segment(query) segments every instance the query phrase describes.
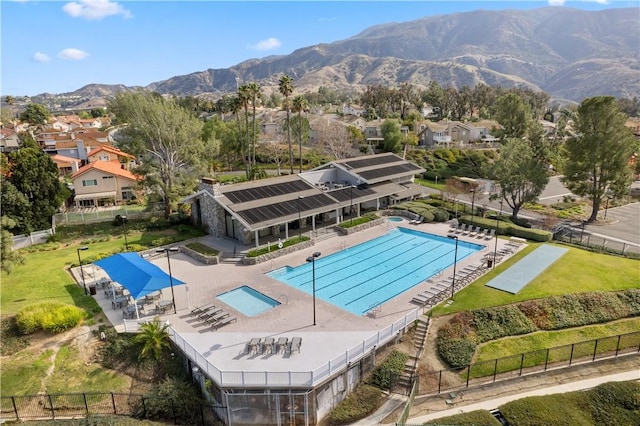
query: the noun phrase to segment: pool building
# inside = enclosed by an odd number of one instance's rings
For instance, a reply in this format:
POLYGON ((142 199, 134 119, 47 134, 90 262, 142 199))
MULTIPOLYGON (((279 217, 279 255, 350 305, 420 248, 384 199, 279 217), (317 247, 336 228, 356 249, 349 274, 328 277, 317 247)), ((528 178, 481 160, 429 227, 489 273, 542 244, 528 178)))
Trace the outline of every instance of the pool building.
MULTIPOLYGON (((175 345, 185 356, 188 370, 194 380, 198 382, 220 418, 228 425, 315 425, 353 390, 374 365, 377 351, 398 341, 422 314, 422 309, 411 302, 413 297, 433 284, 430 278, 450 275, 454 262, 460 267, 478 261, 484 246, 462 236, 458 242, 446 238, 448 224, 410 224, 408 220, 390 221, 353 234, 340 236, 327 231, 335 224, 363 213, 387 208, 398 200, 421 197, 423 189, 412 183, 413 176, 423 170, 393 154, 382 154, 333 162, 303 174, 225 186, 204 180, 199 192, 188 198, 194 219, 210 232, 201 242, 222 250, 222 262, 214 265, 200 264, 182 252, 172 255, 171 266, 174 276, 188 284, 175 288, 176 314, 162 315, 170 324, 170 334, 175 345), (244 264, 238 261, 242 253, 254 247, 299 235, 311 236, 311 244, 260 264, 244 264), (220 306, 238 320, 216 330, 191 312, 196 306, 220 306), (319 253, 314 263, 306 261, 319 253)), ((150 261, 166 270, 167 258, 151 256, 150 261)), ((124 326, 134 328, 135 321, 124 320, 124 326)))

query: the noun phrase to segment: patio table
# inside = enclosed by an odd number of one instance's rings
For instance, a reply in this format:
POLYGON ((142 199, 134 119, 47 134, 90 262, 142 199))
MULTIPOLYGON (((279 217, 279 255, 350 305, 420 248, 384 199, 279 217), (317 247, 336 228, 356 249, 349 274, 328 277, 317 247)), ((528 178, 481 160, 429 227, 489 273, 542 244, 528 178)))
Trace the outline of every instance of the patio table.
POLYGON ((165 313, 165 312, 173 307, 173 302, 169 300, 160 300, 158 304, 158 311, 165 313))
POLYGON ((128 303, 128 297, 122 296, 115 298, 112 302, 112 307, 114 310, 118 308, 122 308, 122 307, 127 305, 128 303))

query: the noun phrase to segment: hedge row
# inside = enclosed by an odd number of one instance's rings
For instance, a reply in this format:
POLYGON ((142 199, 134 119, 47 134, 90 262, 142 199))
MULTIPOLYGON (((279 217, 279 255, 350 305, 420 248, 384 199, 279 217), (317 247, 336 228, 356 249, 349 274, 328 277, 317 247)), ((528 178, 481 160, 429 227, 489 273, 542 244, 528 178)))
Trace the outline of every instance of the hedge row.
MULTIPOLYGON (((247 252, 246 257, 250 258, 255 257, 281 249, 279 246, 279 242, 275 242, 272 244, 256 249, 251 250, 247 252)), ((284 248, 309 240, 310 238, 306 236, 302 236, 300 237, 296 236, 280 242, 283 244, 282 248, 284 248)))
POLYGON ((596 292, 571 294, 527 301, 516 304, 456 313, 438 332, 437 345, 439 354, 446 363, 453 368, 460 368, 470 364, 478 344, 504 337, 525 334, 540 330, 555 330, 606 322, 628 317, 640 315, 640 289, 631 289, 621 292, 596 292))
POLYGON ((566 425, 638 425, 640 417, 640 383, 634 382, 612 382, 602 384, 593 389, 585 391, 578 391, 560 394, 530 397, 510 402, 500 407, 501 412, 511 426, 566 425))
POLYGON ((495 219, 490 219, 466 215, 458 218, 458 222, 466 224, 472 224, 487 229, 497 229, 497 233, 500 235, 508 235, 523 238, 534 241, 541 242, 546 242, 551 240, 553 236, 551 232, 539 229, 527 228, 511 223, 500 221, 497 222, 495 219))
POLYGON ((21 333, 26 334, 31 334, 37 331, 42 330, 51 333, 60 333, 70 329, 80 324, 85 317, 85 311, 75 306, 58 302, 44 302, 26 306, 16 314, 16 324, 21 333))
POLYGON ((381 390, 375 387, 364 384, 358 387, 355 391, 350 394, 332 410, 328 418, 330 425, 338 425, 349 424, 361 419, 374 412, 380 406, 382 399, 382 394, 381 390))
POLYGON ((462 413, 457 415, 439 418, 435 421, 423 424, 423 426, 440 426, 444 425, 467 426, 501 426, 501 424, 489 411, 481 410, 477 410, 466 413, 462 413))

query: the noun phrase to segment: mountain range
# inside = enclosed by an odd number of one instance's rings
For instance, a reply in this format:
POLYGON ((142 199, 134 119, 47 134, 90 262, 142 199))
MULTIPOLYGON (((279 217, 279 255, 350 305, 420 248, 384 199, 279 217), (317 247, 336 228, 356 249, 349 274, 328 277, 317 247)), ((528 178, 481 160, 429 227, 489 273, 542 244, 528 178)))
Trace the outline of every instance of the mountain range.
MULTIPOLYGON (((207 94, 214 97, 235 92, 238 83, 257 82, 267 94, 270 89, 277 90, 279 76, 285 74, 292 77, 296 93, 315 92, 320 86, 356 94, 371 85, 393 86, 407 81, 419 88, 426 88, 432 79, 444 87, 474 86, 481 83, 493 86, 524 87, 547 92, 552 98, 579 102, 587 97, 601 95, 632 98, 640 93, 640 8, 624 8, 590 11, 561 7, 545 7, 531 10, 477 11, 427 17, 403 23, 387 23, 371 27, 348 39, 301 48, 289 54, 248 60, 226 69, 210 69, 151 83, 144 88, 161 93, 197 96, 207 94)), ((130 88, 122 85, 91 84, 69 94, 90 97, 105 97, 130 88)))

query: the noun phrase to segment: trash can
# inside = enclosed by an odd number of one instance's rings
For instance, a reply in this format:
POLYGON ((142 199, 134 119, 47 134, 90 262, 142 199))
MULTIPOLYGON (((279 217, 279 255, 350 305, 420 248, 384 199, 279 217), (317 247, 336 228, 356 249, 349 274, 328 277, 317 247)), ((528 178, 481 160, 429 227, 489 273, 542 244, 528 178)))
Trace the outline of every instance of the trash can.
POLYGON ((487 259, 487 268, 491 268, 493 264, 493 259, 487 259))
POLYGON ((89 288, 90 295, 96 295, 97 291, 96 285, 90 285, 89 288))

